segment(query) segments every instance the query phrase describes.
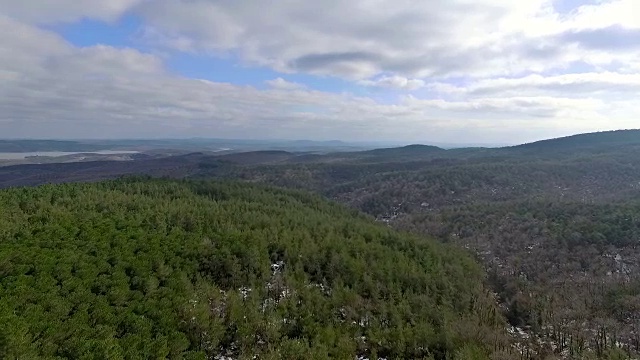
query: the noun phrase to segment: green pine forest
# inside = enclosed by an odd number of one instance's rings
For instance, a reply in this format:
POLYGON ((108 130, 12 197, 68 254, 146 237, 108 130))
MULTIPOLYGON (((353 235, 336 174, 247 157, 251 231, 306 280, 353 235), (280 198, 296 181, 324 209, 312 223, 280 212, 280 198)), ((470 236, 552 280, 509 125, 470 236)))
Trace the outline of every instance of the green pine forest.
POLYGON ((93 183, 48 185, 32 188, 11 188, 0 192, 0 359, 341 359, 509 359, 510 346, 505 335, 506 323, 487 287, 484 271, 465 250, 428 239, 398 232, 374 222, 373 218, 310 194, 234 182, 170 180, 132 178, 93 183))

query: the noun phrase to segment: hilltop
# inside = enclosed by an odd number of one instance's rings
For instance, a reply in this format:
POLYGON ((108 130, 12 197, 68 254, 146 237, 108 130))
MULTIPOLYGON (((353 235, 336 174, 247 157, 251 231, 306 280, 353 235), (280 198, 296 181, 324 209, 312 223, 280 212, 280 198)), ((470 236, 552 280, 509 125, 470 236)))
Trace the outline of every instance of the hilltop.
POLYGON ((509 150, 520 151, 555 152, 560 151, 590 151, 595 152, 609 150, 613 148, 625 146, 640 146, 640 130, 618 130, 616 131, 609 131, 581 134, 565 137, 539 141, 531 143, 510 147, 504 148, 509 150))
POLYGON ((500 328, 504 325, 483 283, 482 269, 464 251, 429 240, 395 232, 362 215, 312 195, 236 183, 170 181, 143 179, 131 179, 88 184, 62 184, 0 191, 3 213, 0 230, 0 358, 184 358, 189 359, 238 358, 291 359, 328 358, 353 359, 357 356, 394 358, 485 359, 496 349, 507 348, 500 328))
POLYGON ((445 150, 441 148, 435 146, 418 144, 414 144, 401 147, 393 148, 384 148, 371 150, 360 152, 362 154, 381 156, 387 155, 394 156, 411 156, 418 155, 431 154, 435 152, 444 152, 445 150))

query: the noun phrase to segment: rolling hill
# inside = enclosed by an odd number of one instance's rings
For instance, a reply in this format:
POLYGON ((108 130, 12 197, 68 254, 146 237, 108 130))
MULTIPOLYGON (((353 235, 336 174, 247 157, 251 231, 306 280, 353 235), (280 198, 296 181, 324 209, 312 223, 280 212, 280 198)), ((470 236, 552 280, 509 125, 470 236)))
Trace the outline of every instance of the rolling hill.
POLYGON ((511 147, 503 148, 504 150, 513 151, 546 153, 569 152, 585 151, 596 152, 600 152, 622 147, 640 147, 640 130, 619 130, 615 131, 610 131, 582 134, 559 138, 539 141, 535 142, 511 147))
POLYGON ((485 359, 499 348, 509 352, 501 318, 483 283, 483 271, 464 251, 426 239, 400 234, 356 212, 303 193, 232 183, 131 179, 87 184, 63 184, 0 191, 0 317, 0 358, 142 359, 149 358, 217 359, 222 358, 303 359, 374 357, 387 358, 485 359))

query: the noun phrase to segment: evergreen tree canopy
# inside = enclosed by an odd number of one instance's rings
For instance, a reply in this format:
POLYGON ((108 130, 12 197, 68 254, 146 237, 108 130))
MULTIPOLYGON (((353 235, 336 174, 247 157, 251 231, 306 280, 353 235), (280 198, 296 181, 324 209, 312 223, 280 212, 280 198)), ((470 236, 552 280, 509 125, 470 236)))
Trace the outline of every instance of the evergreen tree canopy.
POLYGON ((0 192, 0 326, 0 358, 38 359, 108 359, 173 358, 200 359, 220 357, 274 359, 306 359, 370 357, 456 359, 472 354, 474 359, 486 358, 497 345, 501 320, 491 298, 483 288, 482 270, 464 251, 396 232, 358 213, 307 194, 237 183, 127 179, 89 184, 68 184, 4 190, 0 192))

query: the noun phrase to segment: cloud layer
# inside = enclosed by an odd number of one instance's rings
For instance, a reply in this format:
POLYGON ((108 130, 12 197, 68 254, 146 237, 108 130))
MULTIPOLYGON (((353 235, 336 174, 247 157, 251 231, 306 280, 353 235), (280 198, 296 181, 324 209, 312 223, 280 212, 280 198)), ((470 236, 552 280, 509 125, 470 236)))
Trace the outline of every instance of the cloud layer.
POLYGON ((606 54, 610 51, 626 52, 625 59, 637 63, 638 33, 640 29, 640 6, 632 0, 620 0, 582 6, 567 14, 557 14, 551 0, 512 1, 508 0, 438 0, 429 2, 364 0, 345 1, 333 0, 318 2, 283 1, 269 4, 268 8, 259 0, 237 2, 204 0, 159 0, 141 7, 140 11, 150 27, 167 39, 167 44, 190 44, 181 50, 237 54, 243 61, 273 68, 283 72, 304 72, 358 79, 365 79, 387 73, 411 78, 461 76, 517 75, 532 69, 537 72, 566 67, 573 62, 586 61, 594 65, 608 65, 623 54, 606 54))
POLYGON ((585 131, 640 127, 640 6, 633 0, 600 1, 558 13, 556 1, 465 0, 428 2, 371 0, 309 2, 281 1, 267 5, 256 0, 237 1, 205 0, 25 1, 0 0, 4 15, 0 17, 0 127, 5 137, 164 137, 181 136, 300 138, 320 139, 491 142, 518 142, 585 131), (48 29, 47 25, 73 22, 87 18, 110 22, 130 13, 144 20, 138 35, 154 52, 100 45, 78 48, 48 29), (166 57, 178 53, 227 58, 246 66, 268 67, 282 74, 265 83, 247 86, 184 77, 166 69, 166 57), (312 85, 286 80, 289 73, 344 78, 351 86, 339 92, 316 91, 312 85))

